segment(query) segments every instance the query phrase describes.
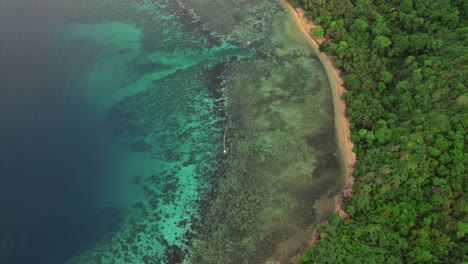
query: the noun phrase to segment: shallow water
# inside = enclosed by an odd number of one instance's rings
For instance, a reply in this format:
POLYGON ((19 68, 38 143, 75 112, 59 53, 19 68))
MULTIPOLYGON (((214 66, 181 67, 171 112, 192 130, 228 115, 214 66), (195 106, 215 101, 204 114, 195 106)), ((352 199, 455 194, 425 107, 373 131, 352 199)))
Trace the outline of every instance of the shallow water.
POLYGON ((270 260, 286 260, 308 244, 312 227, 327 214, 318 201, 330 201, 341 185, 339 166, 335 153, 330 91, 324 70, 288 14, 275 1, 167 0, 148 1, 72 0, 13 1, 0 0, 0 147, 0 210, 0 263, 181 263, 184 258, 187 263, 260 263, 270 260), (228 154, 222 156, 224 136, 228 154))

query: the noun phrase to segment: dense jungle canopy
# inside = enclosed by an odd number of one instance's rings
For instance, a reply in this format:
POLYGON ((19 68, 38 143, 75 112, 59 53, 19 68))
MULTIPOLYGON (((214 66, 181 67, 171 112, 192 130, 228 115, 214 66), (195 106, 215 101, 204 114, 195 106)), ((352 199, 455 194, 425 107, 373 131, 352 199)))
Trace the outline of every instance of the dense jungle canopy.
POLYGON ((332 40, 321 44, 321 51, 331 55, 348 91, 343 97, 347 104, 347 114, 351 123, 351 131, 357 157, 354 172, 355 182, 352 197, 346 203, 345 209, 350 215, 350 219, 342 220, 336 213, 330 216, 328 223, 319 227, 321 238, 318 244, 307 251, 298 263, 459 263, 467 261, 467 236, 468 231, 466 187, 468 154, 466 148, 468 120, 467 62, 468 58, 468 2, 461 0, 328 0, 293 0, 292 5, 305 9, 305 14, 324 29, 316 33, 332 40))

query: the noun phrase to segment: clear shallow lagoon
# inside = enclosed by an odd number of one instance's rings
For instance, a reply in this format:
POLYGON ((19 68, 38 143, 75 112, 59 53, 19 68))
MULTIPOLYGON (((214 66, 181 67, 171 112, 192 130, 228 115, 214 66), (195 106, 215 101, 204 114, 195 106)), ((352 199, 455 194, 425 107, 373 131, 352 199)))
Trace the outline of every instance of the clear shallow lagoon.
POLYGON ((258 263, 269 260, 284 260, 308 243, 305 234, 323 217, 316 202, 321 199, 330 200, 340 187, 339 168, 335 152, 330 92, 325 74, 319 62, 288 16, 275 1, 126 1, 0 0, 0 210, 0 263, 180 263, 184 257, 188 263, 258 263), (225 128, 229 153, 222 155, 225 128))

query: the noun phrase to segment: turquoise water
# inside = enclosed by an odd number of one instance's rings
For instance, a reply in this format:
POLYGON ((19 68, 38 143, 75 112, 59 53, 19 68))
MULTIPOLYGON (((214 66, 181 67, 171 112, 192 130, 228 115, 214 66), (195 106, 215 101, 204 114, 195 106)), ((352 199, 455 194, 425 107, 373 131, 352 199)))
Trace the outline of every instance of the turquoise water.
MULTIPOLYGON (((186 47, 183 42, 179 48, 179 40, 191 37, 191 32, 185 32, 178 28, 163 30, 180 33, 172 38, 163 35, 165 42, 171 43, 171 50, 144 51, 142 45, 143 31, 133 24, 118 22, 105 22, 90 24, 69 24, 63 34, 66 45, 73 46, 81 42, 95 52, 95 60, 89 67, 74 75, 72 97, 81 99, 84 104, 82 108, 92 112, 104 124, 100 130, 105 138, 107 166, 100 184, 102 193, 94 203, 96 210, 111 207, 124 211, 119 228, 108 235, 90 249, 85 249, 69 262, 84 263, 96 258, 109 262, 115 260, 127 263, 135 263, 151 261, 155 263, 177 263, 184 255, 193 226, 199 218, 198 212, 202 196, 209 186, 207 182, 215 172, 221 160, 222 140, 222 116, 217 115, 215 100, 223 100, 208 90, 211 79, 217 78, 212 69, 218 64, 253 56, 254 50, 227 44, 186 47)), ((156 12, 154 19, 160 14, 164 20, 171 19, 156 12)), ((151 5, 150 11, 157 12, 151 5)))
POLYGON ((12 123, 11 130, 2 131, 3 154, 1 188, 15 190, 2 193, 2 208, 9 216, 2 220, 0 259, 4 263, 88 263, 92 261, 132 263, 176 263, 184 254, 194 225, 198 224, 200 201, 222 160, 223 112, 222 96, 217 89, 217 73, 224 63, 254 56, 255 49, 217 41, 189 20, 190 14, 172 1, 143 2, 83 1, 44 1, 39 4, 33 1, 2 2, 2 11, 12 15, 3 17, 0 33, 5 36, 1 41, 1 72, 2 88, 0 100, 3 126, 12 123), (23 182, 29 187, 21 188, 23 182))
POLYGON ((0 263, 52 264, 59 263, 283 263, 307 247, 315 225, 325 219, 333 211, 334 197, 341 187, 340 165, 335 152, 332 102, 328 80, 318 58, 288 13, 276 1, 266 0, 40 0, 0 0, 0 213, 0 263))

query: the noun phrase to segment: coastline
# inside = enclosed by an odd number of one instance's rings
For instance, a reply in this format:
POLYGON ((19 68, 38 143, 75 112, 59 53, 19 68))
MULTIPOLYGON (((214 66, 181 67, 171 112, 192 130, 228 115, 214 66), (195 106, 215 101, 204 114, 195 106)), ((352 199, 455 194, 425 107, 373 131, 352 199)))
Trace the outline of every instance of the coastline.
POLYGON ((353 169, 356 159, 355 153, 352 150, 354 146, 350 139, 350 124, 345 114, 346 106, 345 102, 340 98, 345 91, 342 80, 339 74, 339 70, 335 68, 330 57, 324 53, 320 52, 319 47, 321 40, 316 39, 311 36, 310 31, 313 28, 318 27, 308 20, 304 15, 303 9, 295 8, 286 0, 280 0, 280 4, 293 16, 294 20, 319 58, 325 69, 330 83, 333 101, 336 138, 336 143, 338 144, 339 156, 341 160, 344 179, 344 185, 342 193, 335 198, 335 210, 343 219, 348 217, 347 213, 343 210, 343 199, 351 197, 353 184, 354 184, 353 169))

